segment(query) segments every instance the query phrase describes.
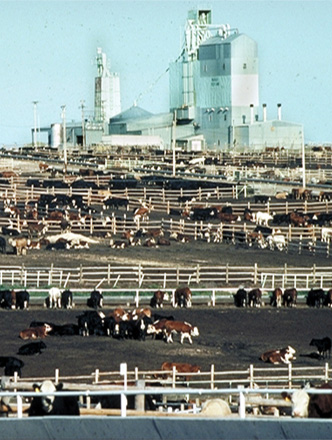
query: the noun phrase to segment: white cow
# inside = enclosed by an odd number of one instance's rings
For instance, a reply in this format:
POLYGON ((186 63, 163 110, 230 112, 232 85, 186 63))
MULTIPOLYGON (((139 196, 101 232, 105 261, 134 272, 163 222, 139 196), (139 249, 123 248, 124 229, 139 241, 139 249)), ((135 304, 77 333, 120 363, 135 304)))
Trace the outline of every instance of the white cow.
POLYGON ((47 306, 47 301, 48 303, 49 308, 61 308, 61 297, 62 293, 60 289, 56 287, 52 287, 49 291, 49 293, 48 297, 45 301, 45 306, 47 306))
POLYGON ((328 227, 322 227, 321 234, 321 238, 322 242, 327 242, 331 240, 332 236, 332 228, 328 227))
POLYGON ((256 224, 261 225, 263 225, 268 226, 268 222, 273 219, 273 216, 266 212, 263 212, 259 211, 255 214, 255 218, 256 224))
POLYGON ((276 247, 279 251, 283 251, 285 249, 286 245, 286 240, 284 235, 277 233, 279 234, 275 234, 269 235, 266 239, 266 240, 269 246, 270 250, 274 250, 276 247))

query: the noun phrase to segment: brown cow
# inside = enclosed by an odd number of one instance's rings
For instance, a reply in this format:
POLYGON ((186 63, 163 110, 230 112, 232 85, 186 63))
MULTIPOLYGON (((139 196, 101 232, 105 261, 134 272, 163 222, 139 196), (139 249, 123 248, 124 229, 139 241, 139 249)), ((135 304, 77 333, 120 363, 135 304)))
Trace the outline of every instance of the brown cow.
POLYGON ((272 294, 270 301, 270 305, 274 307, 281 307, 282 302, 282 298, 283 294, 281 289, 276 287, 272 294))
MULTIPOLYGON (((183 344, 184 338, 188 339, 190 344, 192 344, 192 336, 198 336, 199 334, 198 328, 193 326, 187 322, 165 320, 162 324, 162 319, 159 323, 160 327, 161 326, 165 336, 166 336, 166 343, 173 343, 172 334, 175 333, 179 333, 181 338, 180 342, 183 344)), ((156 328, 155 324, 154 325, 156 328)))
POLYGON ((248 306, 251 307, 260 307, 262 304, 262 291, 258 288, 254 289, 252 289, 248 294, 248 306))
POLYGON ((24 340, 32 339, 45 338, 47 335, 52 329, 50 325, 45 323, 43 326, 33 327, 23 330, 19 333, 19 337, 24 340))
POLYGON ((188 307, 188 308, 192 306, 192 293, 189 287, 181 287, 183 288, 178 288, 175 290, 174 297, 174 307, 180 306, 181 307, 188 307))
POLYGON ((291 289, 286 289, 284 292, 282 300, 282 304, 283 306, 292 307, 296 307, 297 297, 297 292, 296 288, 289 288, 291 289))
MULTIPOLYGON (((200 373, 201 369, 201 367, 197 365, 193 365, 188 363, 164 362, 161 367, 162 372, 163 371, 172 372, 175 367, 176 372, 179 373, 184 373, 183 376, 188 382, 192 376, 191 375, 187 375, 187 373, 200 373)), ((164 377, 167 378, 168 374, 164 377)), ((180 377, 183 374, 179 374, 180 377)))
POLYGON ((282 349, 275 350, 271 350, 262 354, 261 353, 260 359, 265 362, 268 362, 274 364, 284 363, 287 364, 291 363, 292 360, 296 359, 294 355, 296 351, 295 350, 295 349, 290 346, 287 347, 282 349))
POLYGON ((26 253, 30 243, 30 239, 28 239, 24 237, 20 237, 16 238, 10 238, 8 241, 8 242, 12 247, 16 249, 16 254, 19 255, 26 255, 26 253))

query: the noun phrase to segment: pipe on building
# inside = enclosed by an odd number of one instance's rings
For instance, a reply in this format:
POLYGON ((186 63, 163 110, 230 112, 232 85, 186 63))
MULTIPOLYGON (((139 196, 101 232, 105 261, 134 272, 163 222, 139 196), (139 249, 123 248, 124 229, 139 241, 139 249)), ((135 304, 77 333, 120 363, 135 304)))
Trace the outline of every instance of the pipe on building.
POLYGON ((267 118, 267 104, 262 104, 263 110, 263 122, 266 122, 267 118))
POLYGON ((278 112, 278 120, 281 121, 281 103, 279 103, 277 104, 278 112))
POLYGON ((250 104, 250 124, 252 125, 254 121, 254 105, 252 104, 250 104))

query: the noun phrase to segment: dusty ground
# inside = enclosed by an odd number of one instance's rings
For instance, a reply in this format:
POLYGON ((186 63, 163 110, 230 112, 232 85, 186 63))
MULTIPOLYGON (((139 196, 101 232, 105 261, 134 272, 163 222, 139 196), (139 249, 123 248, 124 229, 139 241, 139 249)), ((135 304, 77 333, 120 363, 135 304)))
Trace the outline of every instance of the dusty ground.
MULTIPOLYGON (((260 354, 266 350, 292 345, 297 351, 296 366, 323 366, 325 361, 299 356, 313 351, 309 345, 311 338, 331 336, 332 312, 328 309, 311 309, 306 306, 300 306, 295 309, 274 309, 269 306, 259 309, 236 309, 233 305, 210 308, 196 307, 184 310, 174 309, 169 306, 162 312, 173 315, 177 319, 188 321, 199 328, 200 335, 194 338, 192 346, 186 342, 182 345, 176 335, 173 344, 167 344, 161 340, 153 340, 149 338, 144 342, 128 340, 117 340, 109 337, 93 336, 88 337, 74 336, 58 337, 49 335, 44 341, 47 347, 43 353, 37 356, 16 356, 18 348, 26 342, 19 339, 19 332, 28 326, 32 320, 41 320, 50 321, 57 324, 76 323, 76 316, 86 308, 82 307, 70 311, 62 310, 47 310, 33 305, 29 311, 0 311, 1 355, 18 357, 24 361, 23 377, 53 375, 56 368, 60 368, 60 375, 68 375, 91 374, 97 367, 102 371, 118 371, 120 363, 127 362, 130 371, 137 367, 141 370, 159 369, 164 361, 187 362, 200 365, 203 371, 209 371, 212 363, 217 371, 249 368, 249 364, 264 366, 259 359, 260 354)), ((104 311, 111 310, 106 306, 104 311)))
MULTIPOLYGON (((121 341, 105 337, 92 336, 87 339, 79 336, 63 337, 48 336, 45 341, 48 348, 40 355, 31 357, 16 356, 17 350, 24 343, 18 336, 20 331, 28 326, 32 320, 49 321, 59 324, 70 323, 77 323, 76 315, 87 307, 82 306, 71 311, 59 310, 48 310, 32 305, 29 311, 11 311, 0 310, 1 355, 18 357, 24 360, 23 377, 34 376, 54 375, 54 370, 59 367, 61 375, 90 374, 98 367, 101 371, 118 370, 120 363, 127 362, 129 369, 159 369, 163 361, 186 362, 200 365, 203 371, 209 371, 212 363, 217 370, 244 369, 251 364, 262 366, 259 355, 266 350, 292 345, 297 351, 296 365, 323 365, 325 362, 298 355, 312 352, 309 342, 313 338, 332 337, 332 312, 328 309, 310 309, 306 306, 300 306, 295 309, 274 309, 269 306, 259 309, 237 309, 232 305, 219 306, 215 308, 192 307, 192 309, 180 310, 167 306, 163 312, 198 326, 201 335, 195 338, 192 346, 187 343, 181 346, 177 337, 172 345, 159 340, 148 339, 144 342, 126 340, 121 341)), ((198 242, 182 245, 174 243, 169 247, 154 249, 141 247, 129 248, 122 250, 112 249, 106 244, 93 247, 89 250, 64 252, 54 251, 30 251, 27 256, 18 257, 10 254, 0 257, 0 265, 48 266, 52 263, 59 266, 69 266, 103 264, 114 262, 121 264, 153 264, 184 265, 202 264, 209 265, 252 265, 256 262, 263 267, 270 266, 277 267, 286 263, 291 266, 329 265, 329 260, 324 257, 290 254, 225 245, 198 242)), ((106 311, 111 309, 106 305, 106 311)))

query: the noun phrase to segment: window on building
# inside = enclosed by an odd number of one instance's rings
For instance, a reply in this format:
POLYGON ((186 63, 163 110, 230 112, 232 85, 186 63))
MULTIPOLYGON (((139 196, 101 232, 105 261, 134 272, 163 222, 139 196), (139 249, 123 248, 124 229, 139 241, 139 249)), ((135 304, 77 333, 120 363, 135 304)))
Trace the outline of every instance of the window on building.
POLYGON ((247 69, 247 64, 245 62, 243 65, 243 69, 247 69))
POLYGON ((224 114, 224 121, 227 121, 227 114, 224 114))

